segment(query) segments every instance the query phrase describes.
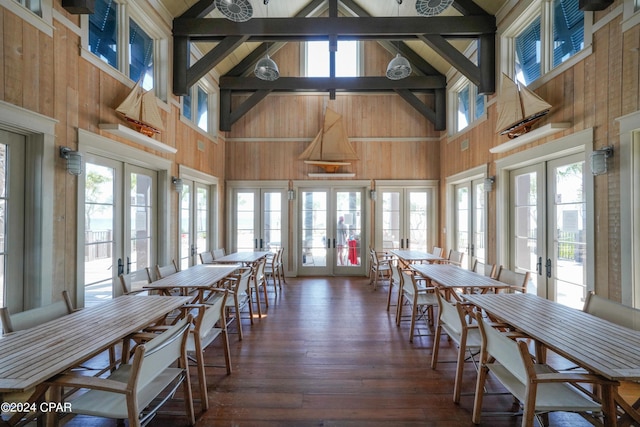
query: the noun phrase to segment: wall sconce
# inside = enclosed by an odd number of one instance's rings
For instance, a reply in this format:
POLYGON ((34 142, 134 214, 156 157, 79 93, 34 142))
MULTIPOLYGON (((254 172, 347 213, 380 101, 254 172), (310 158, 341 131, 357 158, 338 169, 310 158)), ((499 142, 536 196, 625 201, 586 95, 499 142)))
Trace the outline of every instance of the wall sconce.
POLYGON ((376 190, 370 190, 370 197, 372 201, 376 201, 377 199, 377 194, 376 190))
POLYGON ((493 191, 494 186, 495 182, 495 176, 491 176, 484 179, 484 188, 485 192, 489 192, 493 191))
POLYGON ((291 189, 290 188, 287 192, 287 198, 290 202, 291 201, 295 199, 295 190, 291 189))
POLYGON ((69 174, 77 176, 81 175, 83 171, 82 154, 67 147, 60 147, 59 151, 60 157, 66 159, 66 169, 69 174))
POLYGON ((183 189, 183 183, 182 179, 173 176, 171 180, 173 186, 175 191, 179 193, 181 193, 183 189))
POLYGON ((607 146, 598 150, 594 150, 591 154, 591 168, 593 176, 604 174, 608 171, 607 159, 613 155, 613 146, 607 146))

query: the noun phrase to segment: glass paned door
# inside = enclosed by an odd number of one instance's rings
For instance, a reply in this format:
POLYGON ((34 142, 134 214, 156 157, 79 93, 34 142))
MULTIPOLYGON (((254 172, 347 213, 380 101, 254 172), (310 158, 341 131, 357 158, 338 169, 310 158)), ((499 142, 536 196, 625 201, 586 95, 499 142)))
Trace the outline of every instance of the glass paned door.
POLYGON ((185 269, 199 263, 198 253, 211 249, 209 246, 210 235, 209 230, 209 187, 200 183, 190 180, 182 179, 183 185, 181 194, 180 207, 180 268, 185 269))
POLYGON ((235 214, 233 220, 235 238, 230 249, 234 251, 249 251, 260 250, 276 252, 283 245, 286 237, 282 232, 287 229, 286 218, 282 212, 286 212, 285 197, 285 189, 278 188, 271 189, 265 188, 261 189, 238 189, 234 191, 235 203, 235 214))
POLYGON ((428 210, 432 209, 432 195, 430 189, 388 188, 380 188, 381 202, 376 202, 376 243, 377 249, 387 250, 396 249, 408 249, 426 251, 430 251, 433 244, 431 235, 433 231, 431 223, 433 219, 432 213, 428 210))
POLYGON ((328 224, 328 192, 325 190, 315 190, 309 191, 305 190, 301 192, 300 222, 301 224, 301 239, 300 243, 302 248, 300 274, 306 269, 322 269, 319 271, 327 271, 328 259, 330 244, 328 224))
POLYGON ((338 218, 335 233, 335 247, 337 251, 334 266, 342 272, 347 273, 343 267, 359 268, 362 264, 362 254, 364 253, 361 246, 363 224, 362 207, 363 191, 341 190, 336 190, 335 195, 336 205, 335 214, 338 218))
POLYGON ((481 262, 486 262, 485 237, 485 202, 484 183, 482 179, 479 179, 459 184, 455 186, 455 212, 454 249, 465 253, 462 266, 465 268, 471 268, 475 259, 481 262))

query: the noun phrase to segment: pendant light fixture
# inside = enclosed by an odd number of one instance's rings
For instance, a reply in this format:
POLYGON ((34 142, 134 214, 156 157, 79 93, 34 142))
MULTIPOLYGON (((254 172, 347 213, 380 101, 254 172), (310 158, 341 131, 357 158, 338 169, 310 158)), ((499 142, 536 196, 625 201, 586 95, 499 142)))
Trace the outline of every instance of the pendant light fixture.
MULTIPOLYGON (((265 57, 264 57, 257 62, 254 71, 255 76, 261 80, 270 81, 276 81, 279 77, 279 70, 277 65, 274 60, 269 57, 268 50, 268 42, 267 45, 267 49, 265 57)), ((263 0, 266 7, 266 15, 268 19, 268 4, 269 0, 263 0)))
MULTIPOLYGON (((399 80, 407 77, 411 74, 412 70, 411 66, 408 60, 405 58, 398 52, 395 58, 390 61, 387 67, 386 74, 387 77, 392 80, 399 80)), ((398 17, 399 15, 399 7, 403 0, 396 0, 398 4, 398 17)), ((398 50, 399 52, 399 45, 398 50)))

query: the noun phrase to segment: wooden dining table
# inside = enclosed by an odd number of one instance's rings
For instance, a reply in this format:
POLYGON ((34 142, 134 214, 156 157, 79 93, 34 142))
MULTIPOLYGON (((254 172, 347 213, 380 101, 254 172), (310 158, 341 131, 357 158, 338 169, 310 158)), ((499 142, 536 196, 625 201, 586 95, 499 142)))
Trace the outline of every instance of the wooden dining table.
POLYGON ((267 251, 249 251, 245 252, 237 252, 229 254, 214 260, 214 263, 227 264, 231 263, 235 264, 239 263, 245 265, 251 265, 272 253, 273 252, 267 251))
POLYGON ((240 268, 240 264, 223 264, 219 265, 213 264, 199 264, 180 271, 157 280, 144 286, 144 289, 158 291, 165 295, 171 295, 172 291, 179 290, 181 295, 188 295, 193 294, 192 303, 204 302, 206 291, 216 286, 222 281, 230 276, 240 268))
MULTIPOLYGON (((115 345, 131 334, 141 330, 191 300, 187 297, 141 296, 124 295, 97 305, 79 310, 67 315, 32 328, 0 336, 0 393, 25 392, 36 387, 32 400, 42 397, 44 390, 42 384, 52 377, 75 367, 115 345)), ((11 426, 20 419, 21 414, 17 413, 9 422, 11 426)))
POLYGON ((425 251, 411 250, 397 249, 393 249, 388 252, 394 255, 406 265, 417 263, 425 263, 423 262, 431 263, 444 261, 444 258, 425 251))
POLYGON ((480 293, 495 292, 501 289, 508 289, 510 285, 472 271, 450 264, 411 264, 410 268, 414 270, 431 281, 433 286, 439 287, 445 291, 445 295, 460 300, 460 296, 455 290, 459 290, 463 293, 480 293))
MULTIPOLYGON (((623 380, 640 381, 640 331, 626 328, 585 312, 530 294, 504 294, 464 295, 465 300, 482 309, 492 316, 529 336, 540 344, 590 372, 610 380, 619 381, 623 380)), ((616 402, 639 424, 640 416, 618 396, 616 389, 611 392, 602 394, 611 397, 602 402, 605 415, 605 425, 611 426, 616 425, 616 402)))

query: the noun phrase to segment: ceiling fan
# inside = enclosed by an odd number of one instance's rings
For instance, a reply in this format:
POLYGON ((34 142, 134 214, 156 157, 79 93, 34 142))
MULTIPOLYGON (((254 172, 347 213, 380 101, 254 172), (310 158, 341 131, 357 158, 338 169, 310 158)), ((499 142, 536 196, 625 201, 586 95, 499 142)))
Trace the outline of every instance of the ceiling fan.
POLYGON ((416 0, 416 10, 420 15, 429 17, 436 16, 440 14, 452 4, 454 0, 416 0))
POLYGON ((253 14, 253 9, 248 0, 216 0, 215 5, 222 14, 228 19, 234 22, 244 22, 250 20, 253 14))

